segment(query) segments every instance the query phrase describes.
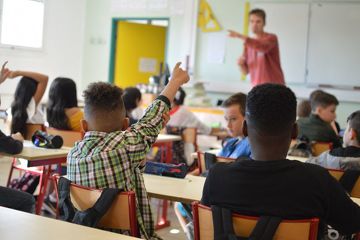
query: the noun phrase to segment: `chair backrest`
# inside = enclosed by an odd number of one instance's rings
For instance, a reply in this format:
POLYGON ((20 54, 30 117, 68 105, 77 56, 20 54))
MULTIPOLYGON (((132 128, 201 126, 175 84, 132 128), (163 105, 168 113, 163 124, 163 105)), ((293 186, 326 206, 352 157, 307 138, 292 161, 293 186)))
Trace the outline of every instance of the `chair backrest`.
MULTIPOLYGON (((299 240, 316 240, 317 238, 319 219, 313 218, 314 219, 290 220, 283 220, 280 224, 274 236, 274 240, 286 239, 299 240)), ((194 202, 193 204, 194 228, 195 240, 203 240, 214 239, 214 232, 211 208, 200 204, 198 202, 194 202)), ((255 226, 257 222, 258 218, 256 217, 245 216, 237 214, 233 214, 233 225, 236 236, 243 237, 249 237, 255 226)))
POLYGON ((314 142, 316 143, 312 143, 311 148, 312 146, 312 152, 313 156, 318 156, 322 153, 326 151, 331 150, 333 146, 333 143, 329 142, 314 142))
MULTIPOLYGON (((138 237, 139 233, 138 228, 136 215, 135 192, 130 191, 128 192, 122 192, 116 197, 107 213, 103 216, 98 225, 98 227, 113 229, 117 229, 126 230, 130 231, 131 236, 138 237)), ((97 189, 86 187, 72 183, 71 182, 70 191, 70 195, 71 201, 75 208, 82 211, 92 207, 100 196, 102 192, 102 189, 97 189)), ((57 173, 54 177, 56 182, 56 193, 58 193, 57 185, 58 185, 59 176, 57 173)))
MULTIPOLYGON (((199 172, 200 174, 205 172, 207 169, 206 170, 205 157, 205 153, 200 151, 197 152, 198 156, 198 160, 199 172)), ((233 162, 237 159, 231 158, 221 157, 217 156, 216 158, 217 162, 233 162)))
POLYGON ((63 141, 63 146, 69 147, 73 147, 76 141, 78 141, 82 139, 84 135, 84 133, 79 131, 73 131, 65 130, 61 130, 49 127, 46 127, 46 132, 51 135, 58 135, 62 137, 64 142, 63 141))
MULTIPOLYGON (((352 197, 360 198, 360 176, 355 183, 355 184, 350 194, 351 198, 352 197)), ((339 181, 342 176, 343 176, 344 172, 343 170, 332 169, 328 169, 329 173, 337 180, 339 181)))
POLYGON ((26 126, 26 136, 24 136, 24 139, 27 140, 31 140, 33 135, 37 130, 44 131, 45 129, 44 125, 42 124, 33 124, 27 123, 26 126))
POLYGON ((195 151, 199 150, 198 149, 197 140, 197 128, 187 128, 183 130, 182 135, 182 139, 184 142, 185 143, 190 143, 194 145, 195 151))

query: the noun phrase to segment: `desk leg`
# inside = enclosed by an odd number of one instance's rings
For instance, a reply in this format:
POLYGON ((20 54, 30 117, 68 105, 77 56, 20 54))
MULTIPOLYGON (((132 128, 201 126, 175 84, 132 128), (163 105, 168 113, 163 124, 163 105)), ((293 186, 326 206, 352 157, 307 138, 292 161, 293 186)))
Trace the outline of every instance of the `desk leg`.
POLYGON ((160 205, 161 203, 159 205, 158 203, 157 221, 155 228, 155 230, 158 230, 170 226, 170 221, 167 220, 167 213, 168 205, 169 201, 165 200, 161 200, 159 201, 162 202, 162 208, 160 205), (160 208, 162 211, 162 213, 160 213, 160 208))
POLYGON ((46 192, 47 188, 48 181, 51 174, 51 165, 47 165, 42 167, 43 168, 43 172, 40 176, 40 180, 39 182, 40 186, 39 194, 37 199, 36 210, 36 214, 40 215, 46 192))

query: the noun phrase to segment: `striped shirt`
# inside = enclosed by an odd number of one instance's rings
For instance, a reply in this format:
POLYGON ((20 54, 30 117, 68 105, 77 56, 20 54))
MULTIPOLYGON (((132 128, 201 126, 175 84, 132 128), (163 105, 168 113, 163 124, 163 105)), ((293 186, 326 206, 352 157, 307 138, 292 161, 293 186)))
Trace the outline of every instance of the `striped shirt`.
POLYGON ((155 141, 163 125, 162 114, 170 110, 170 102, 165 96, 159 96, 147 109, 144 116, 135 124, 125 131, 120 131, 108 133, 93 131, 86 133, 83 140, 76 143, 74 147, 69 153, 67 159, 67 175, 70 180, 77 184, 94 188, 118 188, 127 191, 135 191, 136 195, 137 215, 138 223, 140 230, 142 236, 147 239, 158 239, 154 231, 154 223, 149 202, 148 196, 146 191, 142 174, 145 157, 150 148, 155 141))

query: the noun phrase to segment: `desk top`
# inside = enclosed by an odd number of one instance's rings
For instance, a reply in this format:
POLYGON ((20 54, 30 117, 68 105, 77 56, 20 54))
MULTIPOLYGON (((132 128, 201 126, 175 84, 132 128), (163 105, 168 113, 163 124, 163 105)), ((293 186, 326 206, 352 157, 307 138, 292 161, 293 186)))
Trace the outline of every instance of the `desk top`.
POLYGON ((126 240, 139 239, 136 238, 88 227, 78 225, 62 221, 14 210, 2 207, 0 207, 0 239, 5 240, 19 239, 40 240, 46 240, 50 239, 55 240, 100 240, 126 240))
POLYGON ((147 174, 143 174, 146 189, 149 195, 149 196, 157 198, 188 203, 201 200, 203 187, 205 182, 205 178, 196 176, 187 175, 185 179, 174 178, 154 175, 147 174))
POLYGON ((178 141, 182 140, 181 136, 177 135, 165 134, 159 134, 157 139, 156 142, 157 143, 162 143, 169 142, 178 141))
POLYGON ((47 159, 62 158, 66 158, 67 155, 70 150, 70 148, 64 147, 60 149, 52 149, 40 148, 33 145, 31 141, 24 141, 24 147, 21 153, 15 155, 7 154, 3 154, 1 155, 8 156, 19 158, 23 158, 29 161, 42 160, 47 159))

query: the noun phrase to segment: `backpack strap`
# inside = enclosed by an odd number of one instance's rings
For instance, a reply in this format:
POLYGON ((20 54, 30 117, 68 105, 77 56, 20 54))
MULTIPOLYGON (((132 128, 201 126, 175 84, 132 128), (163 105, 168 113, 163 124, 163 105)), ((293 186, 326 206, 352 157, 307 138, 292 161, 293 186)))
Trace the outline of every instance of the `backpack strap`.
POLYGON ((339 180, 340 183, 343 187, 348 193, 352 193, 351 192, 355 184, 360 176, 360 171, 358 170, 346 170, 339 180))
POLYGON ((211 153, 205 152, 204 154, 205 166, 206 170, 208 170, 217 162, 217 158, 216 155, 215 155, 211 153))
POLYGON ((106 213, 111 206, 113 202, 117 196, 121 191, 120 189, 107 188, 102 190, 102 192, 100 196, 97 200, 93 207, 86 209, 88 210, 82 211, 78 211, 76 212, 72 222, 78 224, 91 227, 96 227, 101 219, 106 213))
POLYGON ((70 188, 71 182, 68 178, 60 177, 58 183, 59 206, 59 211, 60 219, 71 223, 75 214, 76 210, 73 205, 70 198, 70 188))
POLYGON ((223 208, 213 205, 211 207, 213 220, 214 234, 214 239, 217 240, 272 240, 275 233, 278 227, 282 220, 280 217, 261 216, 258 221, 255 227, 249 237, 250 238, 240 237, 236 237, 233 226, 232 213, 230 209, 223 208))
POLYGON ((249 238, 249 239, 254 240, 272 240, 275 233, 278 227, 282 220, 280 217, 261 216, 258 221, 249 238))

